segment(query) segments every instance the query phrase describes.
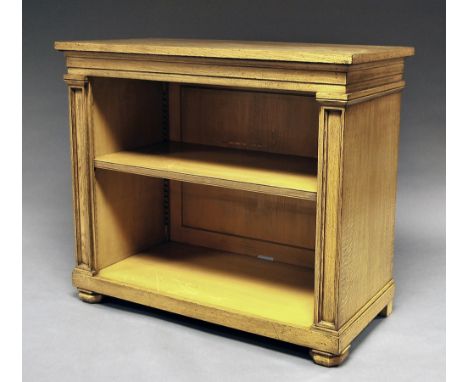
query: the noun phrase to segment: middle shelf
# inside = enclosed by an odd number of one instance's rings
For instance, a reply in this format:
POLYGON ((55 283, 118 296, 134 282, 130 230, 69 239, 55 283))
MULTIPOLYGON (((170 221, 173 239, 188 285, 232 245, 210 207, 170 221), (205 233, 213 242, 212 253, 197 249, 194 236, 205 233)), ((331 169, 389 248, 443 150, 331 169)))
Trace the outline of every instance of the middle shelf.
POLYGON ((250 191, 309 200, 316 200, 317 188, 317 164, 315 159, 311 158, 246 150, 232 149, 194 144, 171 142, 133 150, 121 151, 96 157, 93 164, 97 168, 193 183, 250 191))

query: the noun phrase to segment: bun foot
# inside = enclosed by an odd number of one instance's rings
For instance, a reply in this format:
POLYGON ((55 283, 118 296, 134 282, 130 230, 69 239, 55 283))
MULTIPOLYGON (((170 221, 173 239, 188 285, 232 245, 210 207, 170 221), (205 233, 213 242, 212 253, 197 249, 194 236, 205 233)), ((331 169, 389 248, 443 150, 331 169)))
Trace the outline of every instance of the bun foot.
POLYGON ((81 300, 88 303, 92 303, 92 304, 101 302, 102 298, 102 295, 89 291, 79 290, 78 292, 78 296, 80 299, 81 300))
POLYGON ((337 355, 311 349, 310 352, 312 359, 316 364, 327 367, 335 367, 341 365, 345 360, 348 356, 350 347, 349 345, 341 354, 337 355))

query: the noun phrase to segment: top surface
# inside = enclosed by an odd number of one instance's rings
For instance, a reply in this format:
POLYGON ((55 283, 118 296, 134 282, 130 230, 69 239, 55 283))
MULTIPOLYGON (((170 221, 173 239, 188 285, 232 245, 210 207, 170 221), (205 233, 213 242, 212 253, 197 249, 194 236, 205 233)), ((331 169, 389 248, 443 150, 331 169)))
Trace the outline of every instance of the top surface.
POLYGON ((170 39, 144 38, 146 39, 102 40, 76 41, 56 41, 55 46, 56 50, 92 52, 141 54, 175 56, 235 59, 243 59, 296 62, 336 64, 356 64, 405 57, 414 55, 414 48, 410 47, 392 46, 346 45, 303 43, 269 42, 217 40, 170 39))

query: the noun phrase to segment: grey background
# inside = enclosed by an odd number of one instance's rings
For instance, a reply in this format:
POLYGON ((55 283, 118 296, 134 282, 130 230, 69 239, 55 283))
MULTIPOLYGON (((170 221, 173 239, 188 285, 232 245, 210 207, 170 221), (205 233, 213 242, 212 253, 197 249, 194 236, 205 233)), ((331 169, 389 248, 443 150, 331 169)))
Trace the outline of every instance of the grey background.
POLYGON ((445 377, 445 5, 443 1, 213 1, 23 1, 23 315, 24 381, 220 381, 371 381, 442 381, 445 377), (316 366, 309 360, 305 349, 123 302, 111 300, 101 305, 89 305, 78 302, 71 285, 70 274, 73 264, 73 239, 66 87, 62 80, 64 61, 62 54, 53 51, 53 40, 117 38, 130 37, 174 37, 400 45, 416 46, 416 56, 407 61, 406 72, 407 87, 403 98, 395 256, 395 275, 397 290, 394 313, 388 320, 378 319, 355 342, 348 362, 338 369, 328 369, 316 366))

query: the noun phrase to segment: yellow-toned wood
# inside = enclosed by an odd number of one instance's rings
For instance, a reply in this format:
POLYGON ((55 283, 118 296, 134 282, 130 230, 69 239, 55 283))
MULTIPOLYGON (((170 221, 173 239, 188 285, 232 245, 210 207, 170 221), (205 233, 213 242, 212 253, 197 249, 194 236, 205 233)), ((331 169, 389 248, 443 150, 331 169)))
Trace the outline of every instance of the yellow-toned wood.
POLYGON ((123 150, 136 148, 161 142, 163 137, 162 124, 162 84, 148 81, 135 81, 124 79, 90 78, 90 101, 91 105, 90 116, 94 145, 94 157, 123 150))
POLYGON ((310 354, 314 362, 319 365, 327 367, 333 367, 341 365, 345 361, 349 354, 350 346, 348 346, 343 352, 338 355, 333 354, 319 351, 315 350, 310 350, 310 354))
POLYGON ((338 303, 339 317, 337 325, 341 326, 381 289, 387 283, 392 279, 393 250, 395 215, 397 168, 398 147, 400 116, 400 94, 394 94, 351 106, 346 110, 343 143, 342 218, 341 239, 341 261, 339 279, 340 299, 338 303))
MULTIPOLYGON (((161 69, 167 64, 171 64, 171 71, 176 70, 178 66, 183 67, 184 64, 190 64, 195 73, 198 68, 209 69, 216 72, 221 66, 234 69, 235 77, 247 75, 250 69, 291 69, 297 71, 307 71, 312 70, 321 75, 324 83, 335 83, 346 84, 346 72, 355 71, 359 71, 388 65, 403 60, 402 58, 352 65, 352 69, 346 65, 335 64, 335 65, 319 63, 310 63, 287 61, 278 61, 239 59, 231 59, 204 57, 161 55, 147 54, 113 53, 82 51, 73 51, 65 50, 64 54, 69 64, 68 67, 81 68, 100 68, 99 62, 108 63, 115 59, 123 59, 127 62, 122 64, 121 70, 132 68, 142 71, 152 71, 150 66, 162 64, 161 69), (341 74, 329 76, 324 68, 330 68, 341 74), (139 61, 138 65, 135 61, 139 61)), ((207 71, 199 74, 214 74, 207 71)), ((266 72, 260 72, 262 77, 266 72)), ((255 76, 251 78, 259 78, 255 76)))
POLYGON ((391 313, 395 290, 392 272, 400 97, 403 86, 404 57, 414 55, 414 48, 395 47, 190 40, 141 39, 135 40, 56 42, 56 49, 65 50, 69 99, 77 264, 72 278, 82 300, 97 303, 104 294, 308 347, 315 362, 325 366, 339 366, 348 355, 351 343, 377 315, 387 316, 391 313))
POLYGON ((93 290, 102 294, 134 302, 148 306, 169 311, 213 323, 218 324, 264 336, 327 352, 339 352, 339 339, 336 333, 318 330, 314 327, 308 328, 294 326, 258 317, 245 315, 241 312, 232 312, 214 307, 171 297, 156 293, 152 290, 143 289, 131 284, 103 278, 98 275, 92 276, 76 267, 73 273, 73 283, 77 288, 93 290))
POLYGON ((339 331, 325 330, 313 326, 309 328, 301 328, 271 321, 267 319, 246 316, 239 313, 229 312, 212 307, 168 297, 132 285, 111 280, 103 279, 98 275, 92 276, 90 273, 76 267, 73 273, 73 283, 77 288, 96 291, 102 294, 111 296, 195 318, 214 323, 289 342, 332 354, 340 354, 363 329, 374 319, 381 309, 393 299, 394 293, 394 287, 393 282, 386 286, 344 326, 339 331))
POLYGON ((345 64, 355 64, 414 55, 414 49, 410 47, 400 47, 353 45, 269 42, 216 40, 162 39, 150 38, 146 39, 106 40, 84 41, 59 41, 54 44, 57 50, 148 54, 178 56, 247 59, 320 63, 345 64))
POLYGON ((380 311, 379 316, 383 317, 387 317, 391 315, 393 311, 393 301, 391 301, 385 308, 380 311))
POLYGON ((73 205, 75 236, 75 257, 78 266, 91 272, 95 271, 95 262, 94 247, 92 206, 93 202, 92 175, 93 170, 91 157, 92 143, 89 131, 89 102, 88 81, 86 77, 65 77, 68 84, 69 94, 69 115, 70 137, 70 146, 72 170, 73 194, 73 205))
MULTIPOLYGON (((301 92, 310 94, 315 93, 318 95, 324 94, 324 98, 336 97, 336 99, 347 100, 352 94, 348 96, 345 85, 316 84, 315 78, 311 78, 311 82, 299 82, 275 80, 257 79, 230 77, 225 75, 224 70, 218 73, 214 72, 211 76, 206 75, 150 72, 112 69, 76 68, 68 68, 68 73, 79 76, 132 79, 165 82, 171 82, 189 84, 198 84, 228 87, 263 89, 267 90, 291 92, 301 92)), ((187 69, 187 73, 191 72, 191 64, 187 69)))
POLYGON ((347 101, 354 100, 393 89, 401 88, 405 84, 402 80, 402 58, 415 54, 412 47, 353 46, 345 45, 266 43, 223 41, 142 39, 138 40, 70 42, 57 42, 55 48, 66 51, 68 72, 74 75, 98 77, 128 78, 196 84, 217 85, 316 93, 318 99, 347 101))
POLYGON ((382 289, 349 319, 337 332, 339 339, 338 350, 333 353, 338 354, 345 349, 378 314, 383 310, 386 305, 390 304, 394 297, 395 291, 395 284, 393 280, 385 285, 382 289))
POLYGON ((314 249, 315 239, 313 234, 315 229, 315 203, 308 201, 298 201, 293 199, 267 195, 261 197, 249 192, 227 189, 219 190, 213 187, 190 184, 182 184, 183 191, 182 198, 183 206, 182 210, 183 226, 203 228, 211 231, 229 233, 261 240, 287 244, 298 247, 314 249), (281 224, 270 224, 274 221, 281 222, 287 222, 289 226, 281 224), (248 226, 251 221, 259 222, 253 227, 248 226), (229 220, 230 215, 238 217, 229 220), (201 215, 205 212, 209 216, 205 217, 201 215))
MULTIPOLYGON (((126 71, 130 70, 142 73, 171 73, 175 75, 192 75, 237 78, 241 77, 253 80, 261 80, 303 82, 308 82, 313 78, 316 84, 331 84, 344 85, 348 82, 344 67, 332 66, 339 73, 332 73, 324 69, 324 64, 312 64, 308 63, 259 61, 254 63, 250 60, 215 59, 190 57, 145 55, 85 52, 66 52, 67 66, 71 69, 113 70, 126 71)), ((357 79, 366 78, 367 68, 359 69, 360 74, 356 74, 357 79)), ((369 68, 369 74, 374 73, 378 68, 369 68)))
POLYGON ((163 185, 163 181, 157 178, 143 177, 130 174, 123 174, 102 170, 97 170, 95 176, 95 226, 96 248, 96 269, 100 269, 123 259, 133 254, 165 240, 163 185))
MULTIPOLYGON (((282 76, 283 80, 276 80, 261 78, 252 78, 248 76, 234 77, 227 75, 225 68, 221 67, 220 71, 214 72, 210 76, 192 73, 192 65, 188 64, 185 70, 187 74, 154 71, 122 70, 114 68, 119 66, 120 60, 116 60, 111 65, 113 69, 78 68, 70 67, 67 73, 78 76, 133 79, 153 81, 174 82, 189 84, 199 84, 229 87, 264 89, 279 92, 315 93, 317 98, 323 101, 329 101, 333 100, 358 102, 360 98, 368 97, 393 90, 401 90, 404 86, 405 82, 401 80, 401 76, 392 75, 372 81, 342 85, 343 84, 331 84, 320 82, 321 77, 311 73, 308 81, 286 81, 287 76, 282 76)), ((333 70, 330 75, 341 72, 328 66, 327 70, 333 70)))
POLYGON ((92 304, 101 302, 102 298, 102 295, 90 291, 80 290, 78 292, 78 297, 84 302, 90 303, 92 304))
POLYGON ((99 271, 99 277, 153 292, 169 297, 242 314, 249 317, 257 317, 298 327, 309 328, 313 323, 313 286, 313 272, 309 269, 262 260, 246 256, 225 253, 200 247, 169 243, 130 257, 99 271))
POLYGON ((327 328, 338 329, 337 315, 338 290, 336 281, 339 274, 341 214, 341 200, 343 156, 342 151, 344 120, 343 116, 344 108, 323 107, 321 111, 319 129, 319 152, 318 183, 316 241, 316 248, 315 269, 316 267, 315 279, 318 302, 316 306, 316 323, 327 328))
POLYGON ((392 94, 346 107, 323 107, 321 120, 318 174, 319 184, 317 207, 318 215, 316 251, 316 283, 316 292, 319 300, 316 306, 317 323, 338 330, 386 284, 392 279, 392 266, 399 124, 400 94, 392 94))
POLYGON ((180 130, 181 141, 188 143, 201 144, 233 148, 309 157, 317 157, 317 129, 313 127, 318 117, 319 106, 314 97, 294 94, 284 94, 228 89, 204 88, 184 85, 181 89, 181 101, 180 112, 182 116, 180 130))
POLYGON ((238 150, 199 145, 173 143, 169 145, 160 145, 139 150, 113 153, 97 157, 94 162, 95 167, 117 171, 182 181, 209 185, 305 199, 314 200, 316 196, 317 179, 315 173, 315 163, 314 159, 242 150, 238 150))
POLYGON ((315 202, 269 195, 262 195, 238 190, 224 189, 171 181, 170 186, 171 224, 171 239, 177 241, 214 248, 221 250, 254 256, 311 268, 314 268, 314 252, 315 202), (255 225, 250 224, 254 221, 255 225))
MULTIPOLYGON (((389 92, 394 92, 403 88, 406 82, 399 79, 395 81, 390 81, 390 82, 367 88, 361 88, 353 91, 347 87, 345 94, 337 94, 336 92, 320 91, 316 92, 317 99, 322 102, 331 101, 354 101, 355 103, 366 100, 368 99, 366 98, 374 96, 377 97, 389 92)), ((357 87, 352 87, 355 89, 357 87)))
POLYGON ((375 65, 363 64, 366 66, 360 65, 354 65, 350 66, 347 72, 346 77, 346 84, 356 84, 361 82, 375 79, 382 78, 394 75, 402 75, 404 71, 404 63, 403 59, 395 59, 387 61, 379 62, 372 63, 375 65))

